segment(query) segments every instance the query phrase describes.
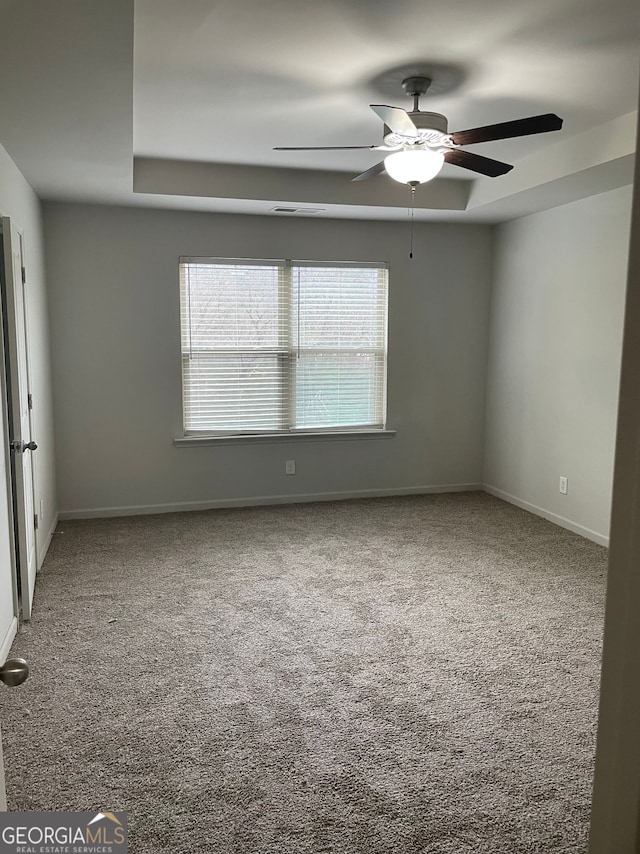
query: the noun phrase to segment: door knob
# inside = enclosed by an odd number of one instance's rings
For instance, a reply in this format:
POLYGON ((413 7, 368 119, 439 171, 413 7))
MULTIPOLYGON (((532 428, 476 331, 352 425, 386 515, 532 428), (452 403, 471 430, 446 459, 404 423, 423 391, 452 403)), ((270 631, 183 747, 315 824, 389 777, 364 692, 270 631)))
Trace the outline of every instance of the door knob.
POLYGON ((10 450, 15 453, 21 453, 27 450, 34 451, 38 448, 37 443, 33 441, 26 443, 21 440, 14 440, 10 442, 10 450))
POLYGON ((19 658, 5 660, 7 661, 0 667, 0 680, 9 687, 15 687, 23 683, 29 677, 29 666, 26 660, 19 658))

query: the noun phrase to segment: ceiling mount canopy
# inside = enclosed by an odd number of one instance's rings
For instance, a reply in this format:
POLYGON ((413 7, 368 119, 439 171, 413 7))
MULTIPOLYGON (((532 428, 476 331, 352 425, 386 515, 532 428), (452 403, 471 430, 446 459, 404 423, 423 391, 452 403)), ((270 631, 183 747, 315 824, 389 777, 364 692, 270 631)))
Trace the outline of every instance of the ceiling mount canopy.
POLYGON ((450 95, 459 89, 468 77, 470 69, 465 65, 449 63, 435 62, 428 59, 423 59, 407 63, 382 71, 369 80, 368 84, 372 90, 387 98, 397 98, 404 89, 404 84, 406 80, 418 78, 422 79, 426 78, 430 80, 429 93, 431 97, 441 97, 450 95))

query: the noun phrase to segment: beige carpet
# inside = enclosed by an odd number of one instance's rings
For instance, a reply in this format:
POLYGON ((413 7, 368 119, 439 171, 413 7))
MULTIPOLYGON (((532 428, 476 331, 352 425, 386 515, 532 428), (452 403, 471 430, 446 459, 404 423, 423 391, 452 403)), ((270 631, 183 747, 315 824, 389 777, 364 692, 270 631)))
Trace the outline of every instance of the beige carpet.
POLYGON ((21 689, 0 691, 9 802, 12 809, 113 809, 129 811, 132 854, 207 852, 214 854, 465 854, 577 854, 586 850, 596 722, 606 550, 484 494, 474 493, 189 513, 61 524, 38 582, 33 623, 19 634, 13 651, 30 659, 33 675, 21 689))

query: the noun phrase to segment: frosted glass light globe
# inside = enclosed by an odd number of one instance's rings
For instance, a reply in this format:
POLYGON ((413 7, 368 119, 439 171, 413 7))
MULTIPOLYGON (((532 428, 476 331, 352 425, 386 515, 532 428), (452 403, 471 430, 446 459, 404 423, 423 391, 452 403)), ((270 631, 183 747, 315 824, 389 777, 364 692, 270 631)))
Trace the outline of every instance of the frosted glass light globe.
POLYGON ((388 155, 385 159, 385 170, 392 179, 402 183, 424 183, 434 178, 440 171, 444 163, 444 154, 427 149, 417 149, 415 150, 405 150, 388 155))

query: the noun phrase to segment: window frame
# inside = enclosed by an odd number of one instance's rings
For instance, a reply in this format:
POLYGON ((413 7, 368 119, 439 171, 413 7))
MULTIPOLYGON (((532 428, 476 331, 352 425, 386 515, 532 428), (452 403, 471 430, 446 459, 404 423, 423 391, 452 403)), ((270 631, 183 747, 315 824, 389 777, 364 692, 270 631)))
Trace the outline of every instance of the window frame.
MULTIPOLYGON (((182 436, 173 440, 175 445, 193 445, 250 441, 270 441, 297 439, 320 439, 371 438, 395 435, 395 431, 387 428, 388 364, 388 332, 389 266, 387 262, 357 261, 321 261, 290 259, 229 258, 213 256, 179 256, 179 267, 189 264, 272 267, 279 267, 278 328, 284 328, 286 336, 285 346, 250 351, 232 350, 234 354, 255 352, 274 355, 282 361, 281 373, 284 387, 290 391, 281 395, 282 418, 280 423, 291 425, 295 423, 296 389, 295 372, 298 352, 302 352, 293 340, 293 324, 291 318, 291 308, 294 285, 293 272, 296 268, 373 269, 378 271, 379 298, 383 301, 381 317, 382 331, 380 347, 369 348, 371 352, 382 360, 382 370, 376 373, 376 400, 381 416, 380 423, 302 427, 289 426, 274 430, 265 429, 189 430, 186 425, 186 381, 185 360, 190 358, 192 350, 186 351, 183 344, 183 282, 179 275, 180 305, 181 409, 182 423, 182 436), (286 324, 281 323, 282 316, 286 318, 286 324)), ((318 348, 318 352, 328 353, 350 352, 345 348, 318 348)), ((359 348, 357 352, 363 352, 366 348, 359 348)))

